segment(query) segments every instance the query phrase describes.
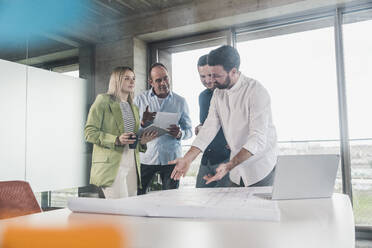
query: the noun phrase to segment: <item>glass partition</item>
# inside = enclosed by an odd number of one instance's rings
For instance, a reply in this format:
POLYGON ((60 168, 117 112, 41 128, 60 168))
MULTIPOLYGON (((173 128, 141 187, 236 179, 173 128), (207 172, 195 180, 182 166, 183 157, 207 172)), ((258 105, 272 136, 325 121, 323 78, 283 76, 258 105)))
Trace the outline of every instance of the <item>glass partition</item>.
POLYGON ((51 72, 36 68, 28 67, 28 83, 27 94, 28 98, 27 107, 27 140, 26 163, 26 178, 31 184, 36 191, 44 191, 68 188, 74 186, 84 186, 87 182, 85 176, 87 168, 86 148, 84 138, 84 126, 86 117, 87 95, 87 84, 86 80, 71 77, 54 72, 51 72))
MULTIPOLYGON (((90 44, 83 39, 77 38, 76 35, 83 35, 85 26, 92 13, 88 12, 91 2, 84 0, 80 1, 70 0, 59 1, 27 0, 16 0, 1 4, 0 25, 0 114, 4 117, 0 125, 0 147, 1 151, 0 180, 28 180, 39 198, 45 205, 45 195, 54 196, 50 193, 44 193, 42 198, 40 192, 82 186, 87 185, 87 153, 87 147, 84 142, 83 129, 88 108, 89 90, 86 80, 78 79, 79 75, 79 49, 90 44)), ((75 188, 57 195, 67 194, 78 190, 75 188)), ((49 198, 48 207, 52 204, 49 198)))
POLYGON ((0 180, 20 180, 25 178, 25 141, 26 131, 25 127, 26 119, 26 66, 20 64, 14 63, 0 59, 0 116, 2 116, 0 123, 0 173, 0 180))

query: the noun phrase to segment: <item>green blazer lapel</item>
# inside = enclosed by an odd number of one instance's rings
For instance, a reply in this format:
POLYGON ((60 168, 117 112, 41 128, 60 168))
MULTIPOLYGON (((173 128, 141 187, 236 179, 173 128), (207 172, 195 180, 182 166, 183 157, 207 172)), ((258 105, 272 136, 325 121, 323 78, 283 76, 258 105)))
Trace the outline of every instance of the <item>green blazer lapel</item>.
POLYGON ((137 133, 139 128, 139 122, 140 124, 139 117, 139 113, 137 107, 132 103, 130 104, 135 120, 135 133, 137 133))
POLYGON ((115 101, 111 101, 109 105, 115 120, 118 128, 120 132, 120 134, 124 133, 124 123, 122 115, 122 112, 119 103, 115 101))

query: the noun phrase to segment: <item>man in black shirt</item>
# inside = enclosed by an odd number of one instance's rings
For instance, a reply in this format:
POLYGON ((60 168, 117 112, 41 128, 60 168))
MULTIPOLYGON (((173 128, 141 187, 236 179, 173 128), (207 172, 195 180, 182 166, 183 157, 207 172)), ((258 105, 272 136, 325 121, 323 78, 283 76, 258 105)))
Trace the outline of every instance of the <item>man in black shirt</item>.
MULTIPOLYGON (((230 150, 227 144, 222 128, 221 128, 214 139, 209 145, 205 151, 204 151, 199 170, 197 177, 196 188, 211 187, 229 187, 230 185, 229 174, 225 175, 221 180, 213 182, 207 185, 205 180, 203 178, 204 176, 209 175, 213 176, 216 172, 216 168, 218 167, 220 163, 227 162, 230 156, 230 150)), ((206 88, 199 96, 200 118, 200 124, 195 129, 195 134, 197 135, 199 131, 207 117, 211 99, 212 98, 215 87, 211 79, 211 76, 208 64, 207 63, 207 54, 199 58, 197 67, 201 81, 206 88)))

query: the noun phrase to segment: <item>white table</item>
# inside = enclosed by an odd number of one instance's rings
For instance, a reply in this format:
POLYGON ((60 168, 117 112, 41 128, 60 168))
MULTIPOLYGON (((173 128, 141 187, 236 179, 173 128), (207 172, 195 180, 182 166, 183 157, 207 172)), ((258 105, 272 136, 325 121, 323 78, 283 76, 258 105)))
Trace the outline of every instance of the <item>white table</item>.
POLYGON ((171 218, 152 218, 97 214, 73 213, 67 209, 58 210, 0 221, 0 234, 6 223, 18 223, 23 225, 40 226, 55 226, 59 227, 99 221, 106 222, 118 226, 131 237, 131 247, 143 248, 172 247, 186 248, 209 247, 217 248, 222 247, 285 248, 295 247, 310 248, 355 248, 355 238, 354 219, 351 205, 348 196, 335 193, 332 198, 326 199, 292 200, 279 201, 279 207, 281 211, 281 218, 280 222, 236 220, 191 219, 171 218))

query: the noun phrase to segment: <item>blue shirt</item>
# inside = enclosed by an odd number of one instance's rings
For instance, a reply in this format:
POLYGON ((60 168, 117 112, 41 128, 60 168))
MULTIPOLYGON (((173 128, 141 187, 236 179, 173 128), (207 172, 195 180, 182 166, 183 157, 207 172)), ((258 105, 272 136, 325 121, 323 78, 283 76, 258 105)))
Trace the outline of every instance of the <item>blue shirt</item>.
MULTIPOLYGON (((188 106, 184 98, 170 91, 166 98, 164 98, 162 104, 159 104, 158 97, 154 94, 152 88, 135 97, 134 104, 138 106, 141 120, 144 110, 145 112, 147 106, 149 106, 149 112, 162 112, 179 113, 179 119, 178 123, 182 133, 181 139, 185 140, 192 137, 192 124, 190 119, 188 106)), ((182 152, 181 141, 167 134, 159 137, 150 142, 147 143, 147 149, 146 153, 140 153, 141 163, 151 165, 167 165, 169 161, 182 157, 182 152)))
MULTIPOLYGON (((230 150, 226 148, 227 142, 224 135, 222 128, 220 129, 215 137, 205 150, 201 162, 202 165, 207 165, 208 162, 212 165, 218 164, 226 160, 230 157, 230 150)), ((199 97, 200 117, 200 122, 202 125, 207 118, 211 99, 213 95, 213 90, 207 89, 200 93, 199 97)))

